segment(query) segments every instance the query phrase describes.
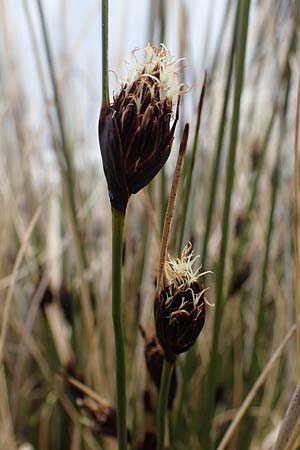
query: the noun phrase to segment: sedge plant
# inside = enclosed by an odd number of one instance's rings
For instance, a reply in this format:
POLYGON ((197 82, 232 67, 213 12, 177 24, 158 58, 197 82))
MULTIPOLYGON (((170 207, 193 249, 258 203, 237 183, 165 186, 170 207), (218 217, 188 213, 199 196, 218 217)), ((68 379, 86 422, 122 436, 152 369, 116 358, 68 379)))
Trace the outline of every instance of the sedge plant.
POLYGON ((173 59, 164 44, 159 49, 148 45, 142 49, 136 50, 133 54, 134 65, 127 78, 119 80, 120 87, 110 103, 109 98, 108 71, 108 2, 102 2, 102 13, 103 72, 102 79, 103 87, 102 104, 99 121, 99 139, 104 172, 106 177, 112 215, 112 312, 115 340, 117 415, 117 425, 119 450, 125 450, 127 445, 125 343, 122 304, 122 256, 124 225, 127 205, 131 195, 136 193, 149 184, 165 163, 169 156, 179 115, 179 99, 182 92, 178 69, 178 62, 173 59), (173 114, 174 99, 178 97, 175 118, 173 114))

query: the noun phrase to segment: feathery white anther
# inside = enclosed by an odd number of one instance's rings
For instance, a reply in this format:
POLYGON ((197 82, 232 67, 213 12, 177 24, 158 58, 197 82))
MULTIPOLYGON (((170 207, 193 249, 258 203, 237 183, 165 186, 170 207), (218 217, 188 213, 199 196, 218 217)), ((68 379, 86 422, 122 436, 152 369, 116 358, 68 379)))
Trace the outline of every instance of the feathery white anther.
POLYGON ((192 244, 188 243, 183 249, 182 254, 180 258, 169 258, 165 263, 165 270, 167 281, 170 285, 174 285, 174 288, 178 291, 183 291, 189 289, 193 283, 198 281, 200 277, 208 273, 212 273, 210 271, 202 272, 201 274, 201 265, 196 269, 193 268, 195 261, 199 258, 199 255, 194 256, 194 252, 192 249, 192 244))
POLYGON ((124 88, 128 94, 132 85, 138 81, 136 88, 135 96, 138 99, 144 88, 145 84, 149 84, 149 77, 154 81, 154 85, 150 89, 152 97, 155 98, 155 91, 154 86, 158 86, 159 97, 156 101, 163 101, 168 100, 173 103, 178 95, 182 93, 184 85, 180 80, 180 69, 179 64, 183 59, 176 60, 170 53, 165 45, 161 44, 160 48, 156 48, 148 44, 143 48, 135 49, 132 53, 132 63, 128 71, 127 78, 123 79, 119 79, 120 89, 124 88))

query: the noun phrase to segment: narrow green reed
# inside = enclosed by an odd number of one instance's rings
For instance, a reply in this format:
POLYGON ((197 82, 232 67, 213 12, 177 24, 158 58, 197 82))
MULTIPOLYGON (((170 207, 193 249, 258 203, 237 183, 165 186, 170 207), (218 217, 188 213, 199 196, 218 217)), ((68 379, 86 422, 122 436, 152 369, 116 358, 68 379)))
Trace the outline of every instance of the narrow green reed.
POLYGON ((239 237, 238 246, 233 258, 231 274, 229 284, 225 298, 225 302, 229 298, 235 276, 238 270, 239 265, 242 259, 243 251, 248 240, 249 233, 251 222, 252 213, 254 208, 258 190, 259 182, 264 164, 266 154, 271 134, 273 127, 277 109, 274 105, 265 134, 260 155, 259 156, 258 164, 251 192, 251 196, 247 207, 244 216, 244 220, 241 234, 239 237))
MULTIPOLYGON (((63 163, 61 166, 66 195, 70 209, 73 233, 74 233, 75 243, 80 261, 81 271, 83 272, 87 267, 87 259, 84 246, 83 245, 76 211, 75 192, 75 171, 70 148, 67 140, 64 122, 62 104, 60 94, 58 89, 53 58, 46 24, 45 17, 41 0, 37 0, 38 10, 42 28, 42 34, 44 42, 52 87, 54 95, 54 99, 61 141, 61 148, 63 156, 63 163)), ((84 290, 89 298, 88 288, 84 290)))
POLYGON ((200 439, 205 449, 210 449, 212 444, 210 438, 210 434, 215 407, 215 396, 218 378, 219 364, 219 358, 218 351, 223 309, 223 288, 225 268, 229 229, 229 220, 232 194, 234 182, 236 153, 238 138, 241 99, 244 77, 244 72, 250 5, 252 0, 241 0, 239 8, 239 14, 237 34, 237 41, 239 44, 237 50, 235 73, 236 77, 233 104, 229 145, 229 150, 226 173, 225 201, 224 205, 222 221, 222 233, 219 262, 217 270, 216 281, 216 301, 211 354, 205 385, 202 421, 203 425, 201 431, 200 439))
POLYGON ((74 246, 77 256, 76 261, 80 278, 81 293, 80 297, 83 320, 87 341, 92 341, 93 357, 92 361, 94 381, 96 386, 100 386, 100 376, 97 361, 99 357, 93 337, 94 321, 90 295, 90 287, 84 276, 84 272, 87 267, 87 258, 82 238, 76 210, 75 173, 71 149, 66 134, 61 96, 58 88, 56 74, 44 12, 41 0, 36 0, 38 9, 39 17, 41 23, 42 33, 52 88, 54 96, 54 102, 60 136, 61 152, 58 156, 62 178, 63 190, 70 218, 70 226, 74 242, 74 246))
POLYGON ((218 135, 213 164, 210 180, 210 184, 208 197, 208 203, 206 217, 205 231, 201 255, 203 265, 205 268, 207 254, 207 250, 211 227, 214 208, 215 204, 220 166, 223 143, 226 127, 226 119, 230 94, 233 70, 233 62, 236 49, 237 29, 240 0, 237 6, 231 46, 229 58, 227 76, 225 90, 219 126, 218 135))
MULTIPOLYGON (((179 255, 182 250, 184 234, 190 197, 191 191, 192 181, 199 138, 199 134, 202 110, 205 91, 206 79, 206 72, 204 78, 197 109, 197 117, 194 137, 193 141, 191 154, 185 168, 185 174, 184 179, 186 180, 186 184, 184 187, 183 204, 183 208, 177 248, 177 254, 179 255)), ((187 353, 183 362, 182 373, 182 380, 177 409, 175 417, 175 423, 173 435, 175 441, 181 430, 180 424, 182 423, 183 408, 188 386, 188 381, 192 375, 195 366, 194 362, 195 358, 196 346, 194 345, 187 353)))
MULTIPOLYGON (((115 363, 116 395, 117 426, 118 450, 127 450, 127 445, 126 394, 126 376, 125 353, 125 340, 123 320, 122 295, 122 261, 125 217, 125 211, 120 211, 112 207, 111 211, 112 215, 112 315, 114 331, 115 345, 115 363)), ((109 105, 109 86, 108 63, 108 0, 102 0, 102 105, 109 105)))
MULTIPOLYGON (((162 234, 164 224, 165 214, 167 202, 167 178, 164 166, 161 171, 160 178, 160 231, 162 234)), ((159 24, 160 28, 159 39, 159 44, 164 43, 165 39, 166 17, 166 9, 165 0, 159 0, 159 24)))
MULTIPOLYGON (((219 127, 218 137, 212 171, 211 181, 208 199, 209 202, 207 210, 205 232, 201 257, 202 264, 205 268, 207 248, 216 196, 223 141, 226 127, 226 119, 233 69, 233 61, 234 57, 237 28, 238 8, 236 14, 228 65, 227 77, 223 102, 222 110, 219 127)), ((180 433, 180 424, 182 423, 183 407, 189 384, 189 380, 193 374, 195 369, 196 349, 194 345, 187 353, 183 362, 182 375, 182 380, 175 422, 175 426, 176 438, 178 438, 180 433)), ((182 246, 187 209, 190 193, 190 186, 185 190, 184 205, 184 210, 180 232, 178 251, 179 253, 182 246)), ((197 124, 194 137, 192 155, 196 151, 198 143, 198 136, 200 121, 200 117, 199 110, 201 114, 200 104, 203 100, 201 97, 204 91, 201 93, 198 110, 197 124)), ((189 176, 192 177, 193 170, 187 170, 187 172, 191 172, 189 176)), ((193 169, 193 162, 188 168, 193 169)))
POLYGON ((102 104, 109 104, 109 82, 108 61, 108 4, 108 0, 102 0, 102 104))
POLYGON ((267 279, 270 254, 272 231, 273 233, 273 225, 275 208, 279 183, 280 171, 280 154, 278 153, 276 164, 272 176, 272 185, 271 204, 269 216, 268 223, 266 238, 266 244, 264 257, 262 271, 262 278, 259 297, 257 317, 256 324, 256 329, 253 344, 251 358, 249 378, 250 378, 250 384, 252 384, 255 377, 256 367, 258 367, 258 363, 256 359, 259 338, 261 333, 264 320, 264 306, 265 294, 267 279))
MULTIPOLYGON (((236 13, 234 29, 232 37, 232 42, 230 51, 225 91, 219 127, 218 137, 214 161, 212 170, 211 183, 208 198, 209 203, 207 208, 205 234, 201 256, 202 265, 205 267, 207 247, 212 220, 212 216, 215 203, 218 181, 218 176, 220 165, 223 142, 226 126, 226 118, 232 77, 237 27, 238 9, 236 13)), ((183 407, 189 384, 189 380, 192 376, 195 370, 196 350, 196 346, 193 346, 187 353, 183 362, 182 375, 182 380, 175 420, 175 438, 177 439, 180 434, 180 424, 182 423, 183 407)), ((188 186, 185 191, 183 215, 178 246, 178 253, 181 251, 182 244, 187 211, 190 194, 190 186, 188 186)), ((197 121, 193 145, 192 155, 195 157, 194 153, 197 149, 200 120, 200 111, 201 98, 203 91, 200 97, 197 121)), ((190 172, 190 185, 191 183, 193 168, 193 160, 185 172, 190 172)), ((225 27, 226 22, 225 17, 223 26, 225 27)), ((189 179, 186 175, 184 178, 189 179)))
POLYGON ((122 258, 123 242, 125 215, 124 213, 112 208, 112 312, 115 340, 115 353, 116 375, 117 414, 118 446, 119 450, 126 450, 127 446, 126 404, 126 378, 125 355, 125 343, 123 322, 122 299, 122 258))
MULTIPOLYGON (((295 20, 289 43, 281 76, 281 80, 285 87, 284 96, 282 103, 280 114, 280 127, 279 140, 275 165, 272 176, 271 202, 266 233, 266 243, 263 261, 259 294, 258 305, 256 320, 256 327, 253 341, 248 374, 248 388, 251 388, 259 373, 259 365, 257 352, 265 322, 264 307, 265 293, 268 279, 271 245, 271 241, 274 230, 274 215, 277 202, 281 171, 281 157, 283 142, 283 138, 285 135, 287 124, 287 114, 290 96, 291 86, 291 75, 290 62, 295 49, 297 31, 297 20, 295 20)), ((240 450, 247 450, 248 446, 245 444, 250 442, 253 431, 253 419, 248 413, 244 419, 244 426, 240 434, 240 450)))
POLYGON ((191 190, 192 181, 195 162, 197 149, 198 147, 199 135, 201 116, 205 91, 206 77, 206 72, 205 74, 202 87, 198 104, 197 113, 197 117, 193 142, 192 147, 192 151, 190 157, 187 161, 187 166, 185 172, 185 180, 186 184, 184 188, 183 208, 182 213, 181 224, 179 233, 179 237, 177 249, 177 253, 179 256, 182 250, 184 234, 186 222, 191 190))
POLYGON ((166 416, 168 401, 170 384, 173 370, 174 367, 173 364, 168 362, 169 361, 164 360, 163 365, 158 401, 157 408, 156 420, 157 432, 157 450, 164 450, 165 432, 165 426, 166 416))
POLYGON ((268 225, 266 235, 266 244, 264 257, 263 261, 261 282, 259 295, 255 334, 250 361, 249 376, 249 384, 252 385, 258 372, 257 351, 260 335, 261 334, 264 322, 264 303, 266 286, 267 282, 270 252, 271 237, 274 230, 273 222, 274 220, 274 215, 277 199, 278 189, 280 181, 281 169, 281 164, 282 138, 285 134, 287 116, 288 102, 289 104, 291 76, 289 71, 286 81, 286 86, 284 102, 281 116, 280 133, 280 141, 278 145, 277 157, 272 176, 272 187, 270 213, 269 212, 268 225))

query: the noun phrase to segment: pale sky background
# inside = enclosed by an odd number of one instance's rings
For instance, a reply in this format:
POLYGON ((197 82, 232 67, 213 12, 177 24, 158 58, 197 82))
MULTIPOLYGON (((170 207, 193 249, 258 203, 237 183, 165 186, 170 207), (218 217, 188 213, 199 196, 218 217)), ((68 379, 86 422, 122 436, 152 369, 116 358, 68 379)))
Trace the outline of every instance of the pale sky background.
MULTIPOLYGON (((89 147, 89 152, 79 152, 80 157, 99 157, 96 128, 101 99, 101 0, 41 0, 43 4, 55 62, 55 67, 58 80, 64 76, 63 92, 66 100, 65 114, 78 143, 82 134, 84 145, 89 147)), ((180 8, 185 5, 188 16, 187 39, 190 49, 190 55, 186 63, 187 73, 197 73, 199 84, 204 67, 203 60, 203 49, 208 27, 211 36, 210 55, 216 40, 227 0, 168 0, 168 18, 165 43, 173 55, 177 57, 186 56, 178 54, 178 29, 180 8), (209 13, 213 6, 214 11, 212 22, 208 21, 209 13)), ((45 125, 44 107, 31 46, 29 31, 24 12, 23 0, 7 0, 4 5, 8 33, 8 44, 1 49, 12 59, 15 70, 14 78, 25 90, 27 115, 33 129, 39 129, 45 125)), ((109 64, 112 71, 125 72, 121 61, 130 60, 130 51, 137 47, 143 47, 148 41, 149 26, 150 0, 110 0, 109 23, 109 64)), ((41 34, 36 0, 27 0, 30 9, 38 39, 41 56, 45 55, 41 34)), ((111 92, 114 86, 114 75, 111 74, 111 92)), ((206 57, 205 66, 209 68, 210 58, 206 57)), ((6 75, 7 79, 11 79, 11 73, 7 70, 6 75)), ((48 78, 46 63, 43 70, 48 78)), ((49 96, 51 96, 51 88, 49 83, 49 96)), ((195 97, 190 96, 192 102, 195 97)))

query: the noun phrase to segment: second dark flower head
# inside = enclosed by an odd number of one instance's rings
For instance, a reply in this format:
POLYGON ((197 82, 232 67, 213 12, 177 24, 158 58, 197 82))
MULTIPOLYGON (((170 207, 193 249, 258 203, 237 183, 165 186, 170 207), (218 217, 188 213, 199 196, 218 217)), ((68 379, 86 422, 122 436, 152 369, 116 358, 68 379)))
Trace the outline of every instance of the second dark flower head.
POLYGON ((194 344, 204 325, 206 312, 205 309, 205 299, 204 294, 206 290, 201 281, 201 277, 208 272, 200 273, 201 266, 194 270, 193 266, 197 258, 192 251, 192 247, 190 243, 184 249, 180 258, 169 258, 165 263, 165 274, 162 288, 155 298, 154 312, 156 332, 160 345, 164 351, 165 357, 169 362, 174 362, 178 355, 186 351, 194 344))
POLYGON ((133 52, 134 66, 128 79, 120 81, 120 91, 114 95, 112 104, 102 106, 99 121, 99 138, 104 170, 107 181, 109 195, 112 207, 120 211, 125 211, 130 195, 136 193, 144 187, 151 181, 164 165, 170 153, 179 111, 179 100, 183 86, 179 79, 178 62, 171 57, 165 46, 158 48, 153 47, 148 44, 145 48, 133 52), (177 106, 175 116, 173 112, 174 104, 177 99, 177 106), (144 61, 139 62, 138 57, 141 51, 144 61))

